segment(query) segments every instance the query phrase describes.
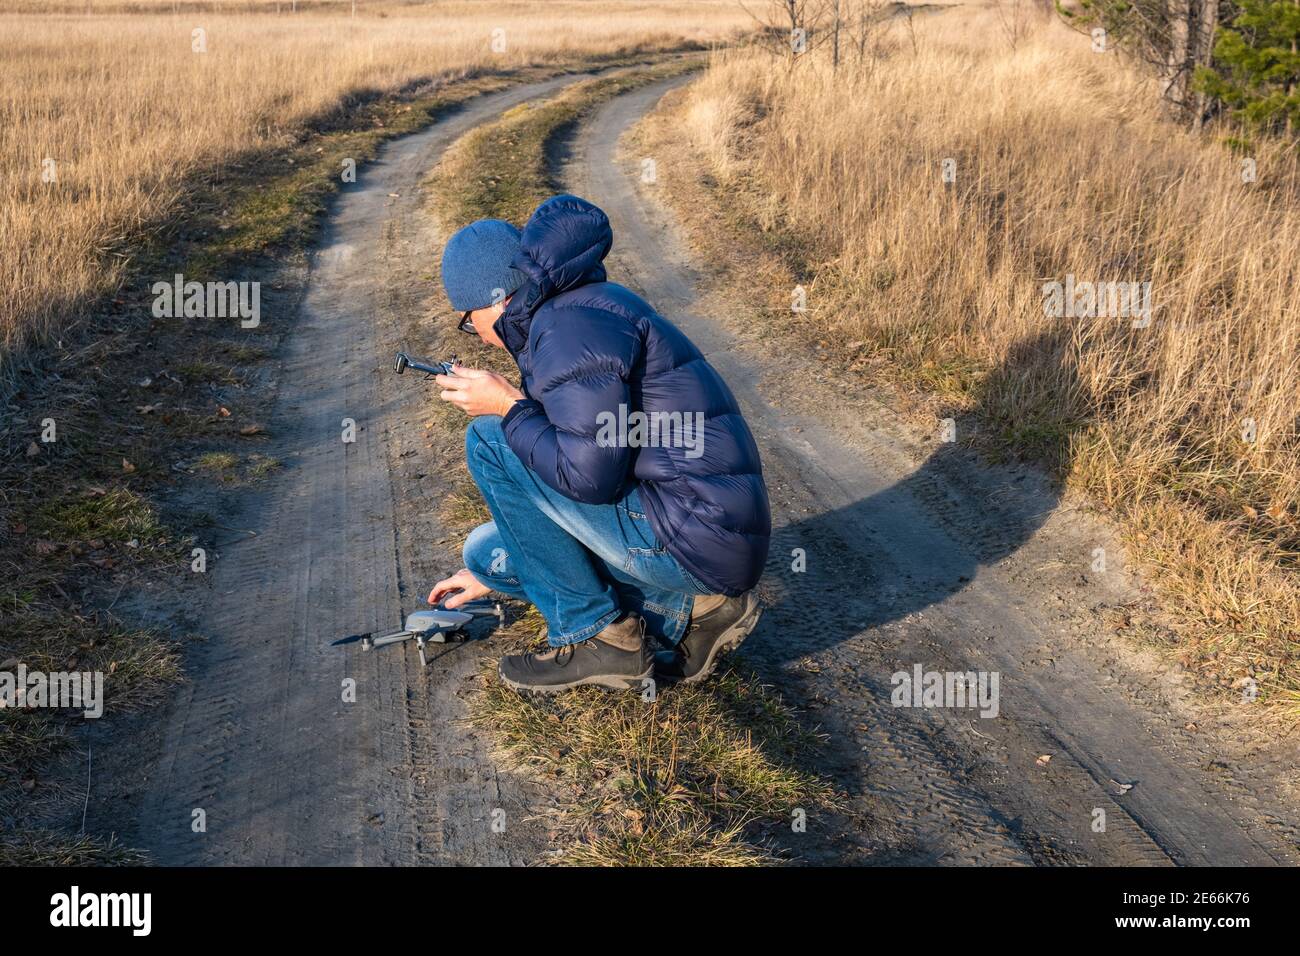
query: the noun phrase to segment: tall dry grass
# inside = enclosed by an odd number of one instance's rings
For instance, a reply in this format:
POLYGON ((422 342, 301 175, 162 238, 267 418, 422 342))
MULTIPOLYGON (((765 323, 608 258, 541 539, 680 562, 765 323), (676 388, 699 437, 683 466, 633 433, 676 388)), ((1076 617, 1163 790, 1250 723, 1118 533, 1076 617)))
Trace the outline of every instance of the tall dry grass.
POLYGON ((285 3, 118 3, 108 0, 56 5, 63 13, 31 13, 48 6, 27 0, 10 0, 0 11, 0 207, 0 243, 7 267, 0 273, 0 365, 22 345, 59 333, 87 305, 118 285, 124 260, 138 236, 180 208, 188 175, 291 139, 309 118, 328 111, 350 96, 397 91, 411 84, 500 69, 727 38, 744 20, 744 13, 724 0, 497 2, 462 0, 426 5, 361 4, 354 20, 348 1, 303 6, 296 16, 285 3), (206 30, 206 53, 193 52, 191 32, 206 30), (504 29, 505 52, 492 51, 492 33, 504 29), (58 181, 44 181, 47 158, 58 181), (100 13, 144 8, 155 12, 100 13), (223 12, 257 6, 261 12, 223 12))
POLYGON ((1135 544, 1165 569, 1164 579, 1197 613, 1183 621, 1205 672, 1223 680, 1252 675, 1270 690, 1300 702, 1297 494, 1300 489, 1300 181, 1294 152, 1277 143, 1256 145, 1257 181, 1243 182, 1243 156, 1161 120, 1152 91, 1139 73, 1048 19, 1036 17, 1015 45, 994 12, 961 8, 880 33, 874 57, 847 60, 833 73, 824 48, 791 67, 762 54, 723 55, 688 95, 688 128, 725 188, 748 197, 749 219, 795 248, 808 269, 809 325, 853 365, 937 390, 948 405, 978 411, 998 441, 1051 458, 1063 474, 1131 518, 1135 544), (1154 312, 1149 328, 1133 328, 1130 318, 1052 318, 1045 315, 1043 284, 1071 274, 1078 280, 1151 282, 1154 312), (955 159, 955 183, 943 183, 943 160, 955 159))

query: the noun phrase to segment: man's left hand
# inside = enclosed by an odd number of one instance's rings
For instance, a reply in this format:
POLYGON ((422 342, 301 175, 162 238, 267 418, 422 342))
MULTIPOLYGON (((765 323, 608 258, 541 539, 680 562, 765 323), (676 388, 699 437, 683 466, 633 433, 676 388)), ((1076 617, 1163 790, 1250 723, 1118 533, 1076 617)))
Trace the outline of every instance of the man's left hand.
POLYGON ((456 365, 452 375, 438 375, 435 380, 441 388, 440 398, 457 406, 472 417, 488 414, 505 415, 517 400, 524 398, 523 393, 502 376, 491 371, 466 368, 456 365))

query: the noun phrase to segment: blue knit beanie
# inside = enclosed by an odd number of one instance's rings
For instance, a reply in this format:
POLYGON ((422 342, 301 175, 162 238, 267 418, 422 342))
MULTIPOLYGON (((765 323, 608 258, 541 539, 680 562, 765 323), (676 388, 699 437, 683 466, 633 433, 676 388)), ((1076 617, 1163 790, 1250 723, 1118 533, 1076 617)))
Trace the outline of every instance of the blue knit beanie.
POLYGON ((486 307, 516 291, 526 280, 524 274, 510 266, 521 245, 519 229, 504 220, 482 219, 460 229, 447 242, 442 258, 441 275, 447 296, 455 310, 463 312, 486 307))

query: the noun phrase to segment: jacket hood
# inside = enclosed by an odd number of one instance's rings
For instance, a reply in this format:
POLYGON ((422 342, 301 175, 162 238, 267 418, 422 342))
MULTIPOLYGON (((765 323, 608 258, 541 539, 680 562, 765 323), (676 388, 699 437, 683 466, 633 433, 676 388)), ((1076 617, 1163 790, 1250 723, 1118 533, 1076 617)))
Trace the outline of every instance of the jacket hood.
POLYGON ((526 283, 516 293, 497 323, 497 331, 513 355, 517 354, 526 341, 528 321, 544 302, 561 293, 586 284, 605 281, 606 272, 602 263, 612 245, 612 231, 606 214, 594 204, 573 195, 564 194, 552 197, 535 210, 521 232, 521 246, 511 265, 526 276, 526 283))

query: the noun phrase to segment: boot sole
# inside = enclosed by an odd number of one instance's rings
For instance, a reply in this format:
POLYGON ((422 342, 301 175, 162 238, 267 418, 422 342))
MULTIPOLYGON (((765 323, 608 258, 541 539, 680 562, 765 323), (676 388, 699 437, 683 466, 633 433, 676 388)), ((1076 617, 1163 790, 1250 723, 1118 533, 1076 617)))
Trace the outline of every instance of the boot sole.
POLYGON ((653 678, 653 664, 640 675, 593 675, 569 683, 548 685, 530 685, 514 681, 506 677, 498 671, 498 676, 502 683, 518 693, 526 695, 550 695, 575 689, 584 686, 594 686, 613 691, 641 690, 646 680, 653 678))
POLYGON ((678 683, 685 684, 697 683, 710 678, 722 656, 733 651, 741 645, 756 626, 763 612, 763 608, 756 598, 751 597, 752 603, 751 609, 728 628, 714 645, 703 667, 696 674, 678 679, 678 683))

